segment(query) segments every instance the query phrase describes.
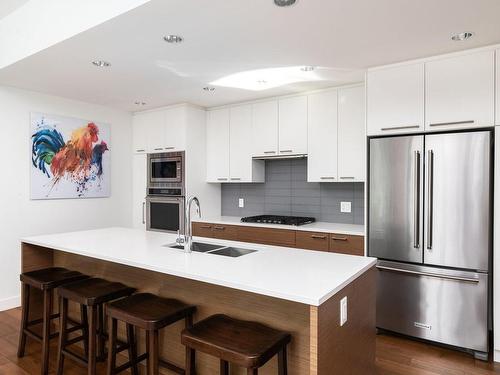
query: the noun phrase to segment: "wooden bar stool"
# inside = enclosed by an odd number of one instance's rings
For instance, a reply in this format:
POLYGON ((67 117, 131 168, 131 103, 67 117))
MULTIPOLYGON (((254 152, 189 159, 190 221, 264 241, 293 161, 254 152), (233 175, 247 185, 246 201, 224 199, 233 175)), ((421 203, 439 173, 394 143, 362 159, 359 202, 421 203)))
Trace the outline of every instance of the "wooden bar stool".
POLYGON ((181 339, 187 349, 186 370, 186 375, 195 375, 194 359, 196 350, 212 355, 220 359, 220 375, 229 375, 229 363, 246 368, 248 375, 258 375, 258 369, 271 359, 274 355, 278 354, 278 369, 279 375, 287 375, 287 369, 286 348, 292 337, 289 333, 277 330, 259 323, 234 319, 225 315, 219 314, 208 317, 182 332, 181 339))
POLYGON ((106 335, 104 324, 104 314, 103 309, 104 303, 127 296, 133 293, 135 289, 117 282, 112 282, 98 278, 91 278, 75 282, 57 288, 57 292, 60 298, 60 331, 58 353, 58 366, 57 375, 63 375, 64 361, 66 356, 87 367, 89 375, 96 375, 96 361, 105 359, 104 346, 106 335), (72 339, 68 339, 68 335, 69 331, 67 326, 68 318, 68 300, 79 304, 81 309, 89 312, 88 325, 85 329, 82 336, 76 337, 72 339), (85 339, 86 336, 89 344, 85 346, 85 358, 66 348, 85 339))
MULTIPOLYGON (((53 292, 56 287, 89 277, 78 272, 58 267, 53 267, 24 273, 20 274, 20 280, 22 284, 22 316, 17 357, 23 357, 25 353, 26 339, 28 336, 42 343, 42 348, 41 375, 48 375, 49 365, 49 343, 50 339, 56 337, 58 333, 51 333, 50 330, 51 321, 59 317, 59 314, 52 314, 53 296, 53 292), (32 287, 41 290, 43 295, 43 309, 42 318, 29 321, 30 301, 30 292, 32 287), (42 323, 43 324, 42 335, 33 332, 29 327, 42 323)), ((81 329, 81 324, 71 320, 72 326, 71 331, 81 329)))
POLYGON ((184 319, 186 328, 191 327, 196 306, 185 304, 177 300, 164 298, 148 293, 141 293, 107 304, 107 313, 109 318, 110 334, 108 353, 108 375, 115 375, 131 367, 133 375, 138 375, 137 364, 147 358, 147 374, 152 375, 158 375, 160 365, 178 374, 185 374, 185 371, 174 364, 165 360, 161 360, 159 356, 159 330, 180 320, 184 319), (128 344, 133 349, 129 351, 129 361, 116 368, 116 356, 117 324, 118 320, 126 323, 128 344), (136 342, 134 336, 134 327, 146 330, 146 353, 137 356, 136 342))

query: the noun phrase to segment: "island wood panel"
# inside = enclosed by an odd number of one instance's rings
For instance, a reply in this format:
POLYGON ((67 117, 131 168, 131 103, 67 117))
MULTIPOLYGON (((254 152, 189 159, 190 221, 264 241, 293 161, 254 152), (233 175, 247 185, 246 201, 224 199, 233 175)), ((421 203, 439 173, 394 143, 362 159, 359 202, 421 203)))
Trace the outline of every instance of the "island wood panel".
POLYGON ((329 251, 329 245, 330 235, 327 233, 316 232, 296 231, 296 247, 298 248, 314 250, 325 251, 329 251))
POLYGON ((334 374, 359 375, 375 374, 375 356, 376 334, 375 321, 376 313, 375 309, 376 299, 376 275, 375 268, 372 268, 318 307, 314 306, 310 307, 311 342, 310 349, 311 366, 310 375, 334 374), (347 295, 348 315, 347 323, 340 327, 340 300, 347 295))
POLYGON ((364 256, 364 237, 362 236, 347 235, 335 234, 330 234, 330 242, 329 251, 337 253, 341 253, 346 254, 364 256))
POLYGON ((226 240, 231 240, 236 241, 238 238, 238 228, 235 226, 216 224, 214 224, 212 228, 213 237, 216 238, 226 240))
POLYGON ((212 238, 214 237, 213 228, 213 224, 207 223, 199 223, 196 222, 192 223, 192 232, 193 236, 212 238))
POLYGON ((262 228, 247 226, 239 226, 237 230, 237 239, 238 241, 273 245, 295 247, 296 243, 296 231, 284 229, 262 228))

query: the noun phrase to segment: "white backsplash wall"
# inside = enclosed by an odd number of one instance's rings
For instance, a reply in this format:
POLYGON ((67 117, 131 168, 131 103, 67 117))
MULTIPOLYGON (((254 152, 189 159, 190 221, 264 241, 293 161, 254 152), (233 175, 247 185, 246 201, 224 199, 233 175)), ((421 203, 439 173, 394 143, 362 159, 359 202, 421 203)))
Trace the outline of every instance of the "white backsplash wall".
POLYGON ((307 159, 287 159, 285 160, 266 160, 266 183, 258 183, 222 184, 221 199, 222 205, 221 210, 223 216, 236 216, 240 217, 267 214, 304 216, 313 216, 318 221, 340 223, 364 224, 364 183, 315 183, 307 182, 307 159), (340 206, 341 201, 351 202, 351 213, 341 213, 340 206), (238 208, 239 198, 244 198, 244 208, 238 208))

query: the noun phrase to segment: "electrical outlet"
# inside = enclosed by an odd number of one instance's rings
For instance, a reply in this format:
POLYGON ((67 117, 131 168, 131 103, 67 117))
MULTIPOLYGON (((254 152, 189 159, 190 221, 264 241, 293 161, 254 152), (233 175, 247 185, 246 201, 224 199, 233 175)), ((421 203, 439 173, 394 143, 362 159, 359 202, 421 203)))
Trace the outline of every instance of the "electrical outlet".
POLYGON ((346 296, 342 298, 340 302, 340 326, 342 326, 347 322, 348 310, 347 300, 347 296, 346 296))
POLYGON ((243 198, 239 198, 239 208, 243 208, 244 206, 244 200, 243 198))
POLYGON ((340 207, 342 213, 351 213, 351 202, 343 202, 345 201, 341 202, 340 207))

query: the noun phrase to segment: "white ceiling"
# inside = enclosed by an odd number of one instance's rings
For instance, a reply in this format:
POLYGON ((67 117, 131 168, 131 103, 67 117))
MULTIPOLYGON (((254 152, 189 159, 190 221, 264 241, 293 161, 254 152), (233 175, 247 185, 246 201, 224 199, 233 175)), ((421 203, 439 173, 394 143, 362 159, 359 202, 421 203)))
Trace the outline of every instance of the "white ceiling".
POLYGON ((500 0, 298 0, 296 5, 288 8, 278 8, 269 0, 153 0, 144 5, 1 70, 0 83, 134 111, 182 102, 211 106, 357 81, 362 78, 359 69, 485 45, 500 42, 499 26, 500 0), (311 65, 328 68, 318 70, 328 80, 294 85, 258 92, 218 87, 214 93, 201 90, 207 83, 226 75, 244 70, 297 65, 311 65), (474 31, 476 36, 467 42, 453 42, 450 35, 462 31, 474 31), (166 34, 181 34, 185 40, 181 45, 169 45, 161 39, 166 34), (98 69, 89 63, 96 59, 103 59, 113 63, 109 69, 98 69), (137 100, 148 102, 147 106, 139 108, 133 103, 137 100))
POLYGON ((30 0, 2 0, 0 4, 0 19, 4 18, 6 16, 29 1, 30 0))

